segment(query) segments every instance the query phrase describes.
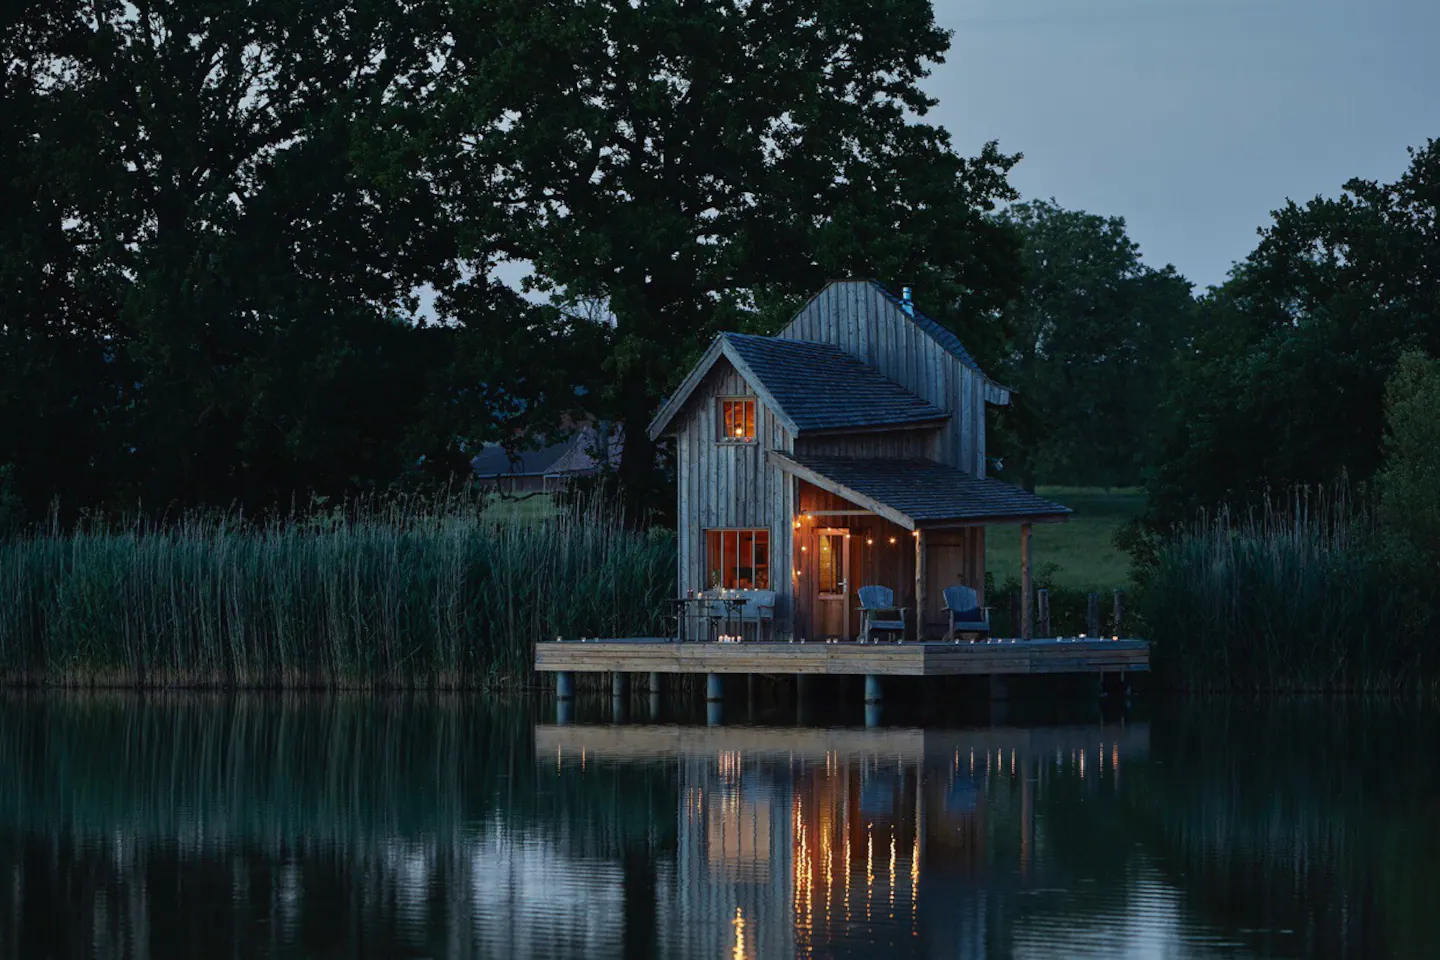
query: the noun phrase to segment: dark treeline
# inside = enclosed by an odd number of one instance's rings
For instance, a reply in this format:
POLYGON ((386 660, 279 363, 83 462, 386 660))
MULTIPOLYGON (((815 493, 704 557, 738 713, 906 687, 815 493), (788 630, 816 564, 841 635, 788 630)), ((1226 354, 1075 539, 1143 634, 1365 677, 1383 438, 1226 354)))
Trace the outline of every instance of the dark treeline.
POLYGON ((620 473, 632 491, 654 484, 656 456, 642 428, 679 371, 719 328, 770 326, 830 276, 867 275, 924 289, 927 307, 987 357, 1004 349, 1005 308, 1021 287, 1017 240, 987 213, 1014 196, 1005 177, 1015 159, 988 145, 977 158, 957 155, 944 131, 919 121, 930 104, 917 83, 949 45, 926 0, 748 5, 345 0, 341 2, 59 0, 8 5, 0 30, 6 120, 0 146, 0 465, 7 515, 39 516, 56 500, 63 511, 235 503, 251 507, 414 484, 463 472, 474 445, 554 428, 565 416, 594 415, 630 427, 620 473), (495 278, 503 264, 518 264, 554 303, 538 306, 495 278))

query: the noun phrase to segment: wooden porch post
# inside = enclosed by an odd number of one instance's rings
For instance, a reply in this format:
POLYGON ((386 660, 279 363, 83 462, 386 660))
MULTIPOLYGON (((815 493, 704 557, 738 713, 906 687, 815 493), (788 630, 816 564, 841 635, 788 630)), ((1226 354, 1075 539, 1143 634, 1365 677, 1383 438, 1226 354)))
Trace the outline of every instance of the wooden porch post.
POLYGON ((915 638, 916 642, 924 640, 925 616, 927 598, 926 593, 926 538, 923 529, 917 529, 915 533, 916 557, 915 567, 916 571, 915 592, 916 602, 916 619, 915 638))
POLYGON ((1031 544, 1032 524, 1026 523, 1021 525, 1021 593, 1020 600, 1021 606, 1020 629, 1021 639, 1030 640, 1033 636, 1033 594, 1031 544))

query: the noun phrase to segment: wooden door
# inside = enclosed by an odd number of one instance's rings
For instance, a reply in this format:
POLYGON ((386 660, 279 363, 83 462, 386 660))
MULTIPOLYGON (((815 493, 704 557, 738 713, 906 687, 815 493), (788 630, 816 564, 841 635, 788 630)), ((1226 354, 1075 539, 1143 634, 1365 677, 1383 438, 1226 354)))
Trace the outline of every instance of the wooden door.
POLYGON ((847 530, 840 528, 820 528, 815 531, 816 576, 815 581, 815 638, 849 638, 850 570, 850 536, 847 530))

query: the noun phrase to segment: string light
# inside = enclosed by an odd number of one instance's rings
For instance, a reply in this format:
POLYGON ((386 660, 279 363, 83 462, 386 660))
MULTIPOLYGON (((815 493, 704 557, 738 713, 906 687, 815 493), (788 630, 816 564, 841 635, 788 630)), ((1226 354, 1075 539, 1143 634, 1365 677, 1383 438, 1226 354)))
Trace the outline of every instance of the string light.
POLYGON ((898 539, 894 536, 890 536, 888 541, 890 545, 895 545, 898 539))

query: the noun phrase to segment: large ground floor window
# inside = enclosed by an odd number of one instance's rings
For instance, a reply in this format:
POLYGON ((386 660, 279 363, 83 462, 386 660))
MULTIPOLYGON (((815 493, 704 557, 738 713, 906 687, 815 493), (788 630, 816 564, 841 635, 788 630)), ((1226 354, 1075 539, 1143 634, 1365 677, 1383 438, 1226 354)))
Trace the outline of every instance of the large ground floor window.
POLYGON ((770 589, 769 529, 712 529, 705 531, 707 547, 707 586, 711 588, 740 589, 770 589))

